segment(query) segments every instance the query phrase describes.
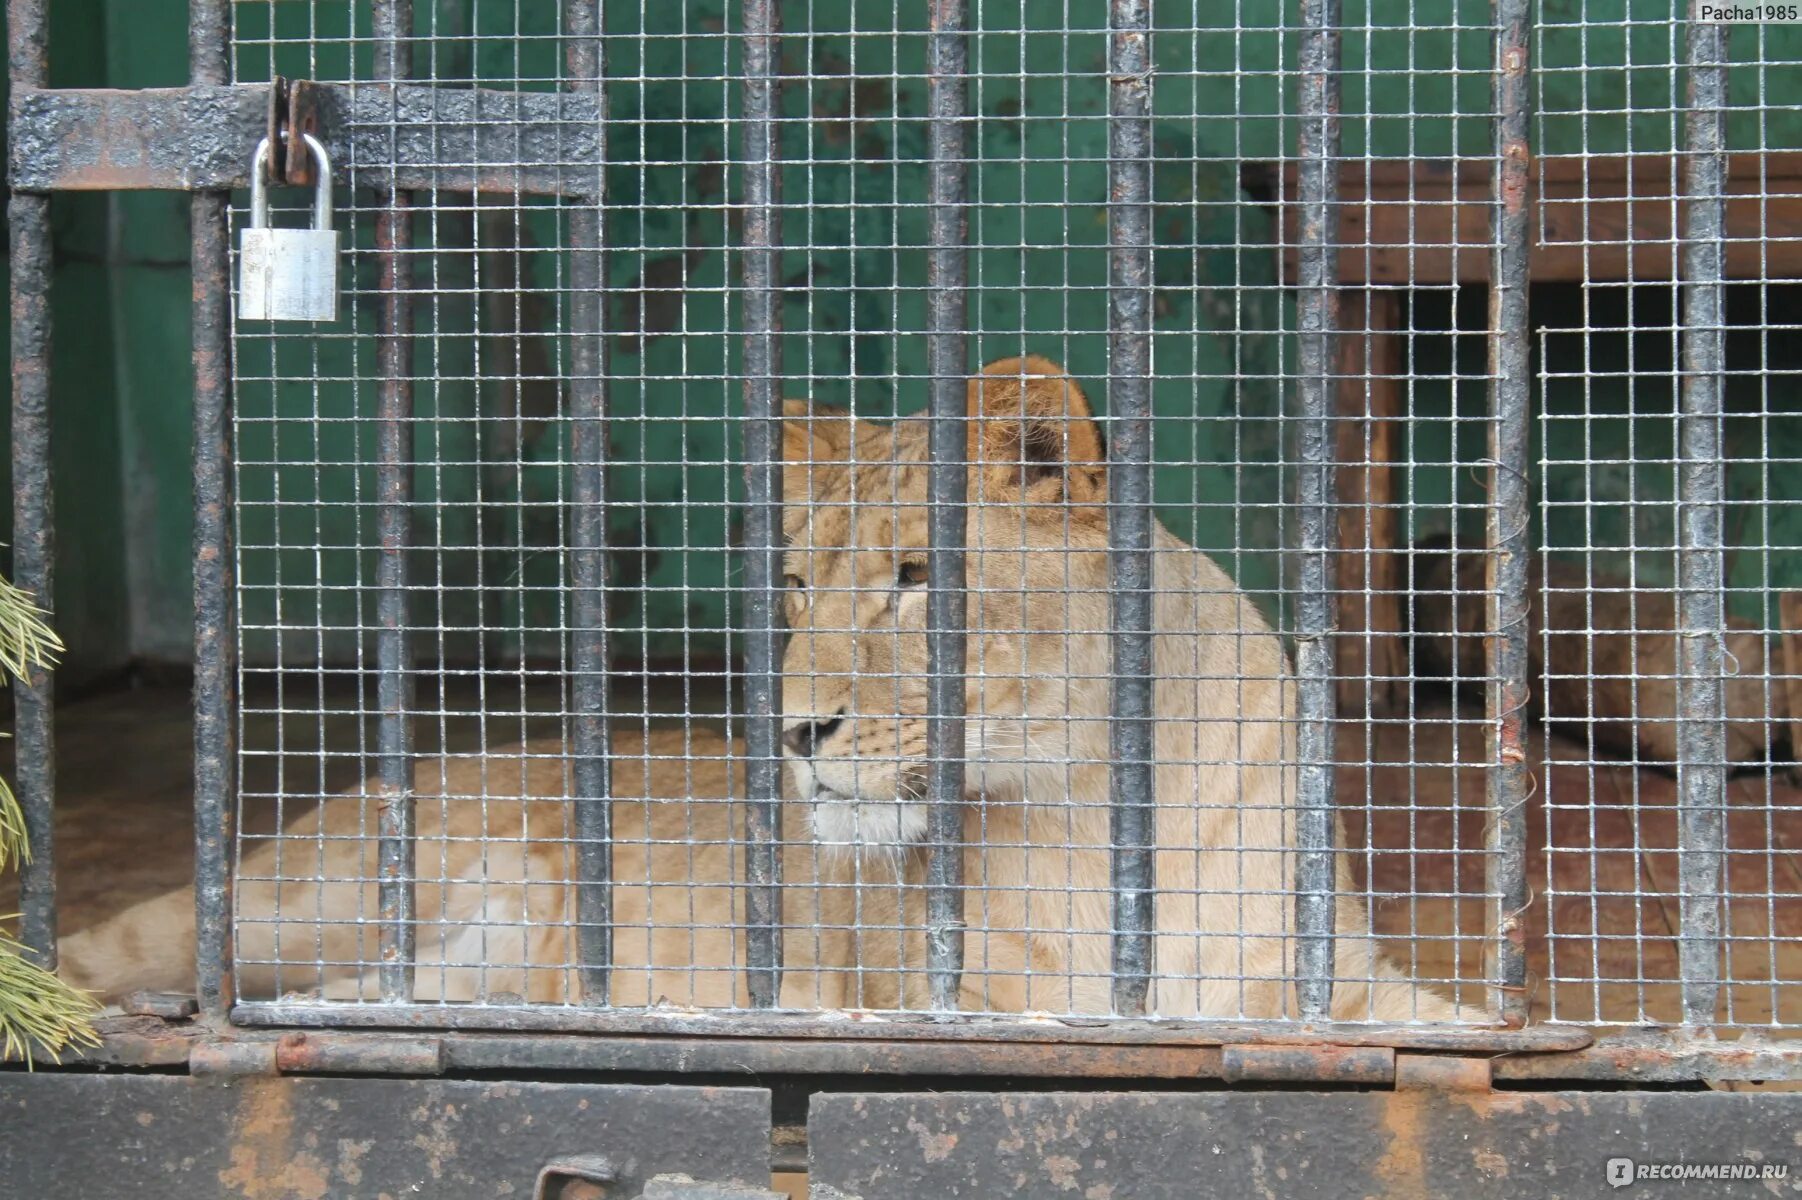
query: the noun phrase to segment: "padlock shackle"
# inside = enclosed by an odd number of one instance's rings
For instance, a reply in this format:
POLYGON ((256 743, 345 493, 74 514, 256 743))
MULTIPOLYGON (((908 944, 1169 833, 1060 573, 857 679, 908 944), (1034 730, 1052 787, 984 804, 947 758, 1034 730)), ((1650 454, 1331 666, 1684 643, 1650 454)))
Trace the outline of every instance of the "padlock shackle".
MULTIPOLYGON (((321 142, 311 134, 302 132, 300 136, 314 160, 316 172, 313 223, 314 230, 332 229, 333 211, 332 184, 332 166, 329 154, 321 142)), ((269 137, 260 140, 253 156, 251 175, 250 220, 252 228, 264 228, 269 226, 266 172, 271 146, 269 137)))
POLYGON ((300 136, 314 159, 315 173, 314 230, 326 230, 333 228, 332 166, 331 159, 324 145, 310 133, 301 132, 300 136))
POLYGON ((263 228, 269 226, 266 174, 271 139, 264 137, 259 142, 253 155, 250 190, 250 222, 252 227, 263 228))

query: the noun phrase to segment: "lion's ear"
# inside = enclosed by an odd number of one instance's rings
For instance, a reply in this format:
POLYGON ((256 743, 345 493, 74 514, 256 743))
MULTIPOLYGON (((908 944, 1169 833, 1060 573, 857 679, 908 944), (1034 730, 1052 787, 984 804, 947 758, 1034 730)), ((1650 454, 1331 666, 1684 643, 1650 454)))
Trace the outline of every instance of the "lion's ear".
POLYGON ((1096 505, 1107 499, 1105 453, 1090 403, 1079 385, 1058 365, 1040 356, 1001 359, 988 365, 968 386, 969 448, 972 463, 978 464, 982 495, 970 497, 974 501, 1015 501, 1096 505))
POLYGON ((783 502, 788 505, 806 504, 813 491, 810 467, 842 464, 850 458, 854 424, 849 411, 838 408, 811 405, 803 400, 784 400, 783 451, 785 467, 783 474, 783 502))
POLYGON ((849 411, 839 408, 812 405, 806 401, 790 399, 784 401, 783 444, 784 460, 789 463, 838 462, 847 459, 851 439, 852 423, 849 411))

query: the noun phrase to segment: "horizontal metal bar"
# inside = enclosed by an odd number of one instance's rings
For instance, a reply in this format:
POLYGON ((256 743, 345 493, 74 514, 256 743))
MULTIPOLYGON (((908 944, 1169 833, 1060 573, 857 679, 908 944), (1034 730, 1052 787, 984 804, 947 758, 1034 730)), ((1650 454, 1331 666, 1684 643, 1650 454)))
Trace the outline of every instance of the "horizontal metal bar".
MULTIPOLYGON (((1308 1048, 1379 1044, 1339 1032, 1327 1037, 1280 1030, 1240 1027, 1240 1039, 1173 1042, 966 1041, 884 1038, 874 1031, 834 1030, 814 1038, 631 1035, 600 1039, 581 1034, 449 1031, 433 1036, 445 1071, 511 1070, 790 1074, 940 1074, 1195 1079, 1224 1077, 1228 1048, 1245 1070, 1246 1051, 1255 1046, 1308 1048)), ((1608 1081, 1635 1084, 1802 1079, 1802 1043, 1749 1039, 1734 1041, 1695 1038, 1678 1031, 1643 1031, 1590 1040, 1587 1030, 1546 1025, 1532 1032, 1476 1031, 1490 1048, 1503 1041, 1514 1050, 1492 1060, 1494 1079, 1516 1081, 1608 1081)), ((129 1067, 179 1066, 187 1062, 194 1046, 223 1032, 205 1022, 170 1023, 146 1017, 111 1017, 97 1022, 102 1044, 67 1056, 67 1063, 129 1067)), ((277 1051, 284 1070, 307 1070, 309 1063, 332 1063, 339 1070, 368 1070, 388 1058, 424 1058, 421 1035, 354 1030, 306 1032, 307 1051, 277 1051)), ((232 1039, 279 1041, 297 1036, 278 1029, 229 1030, 232 1039)), ((1454 1045, 1435 1035, 1430 1051, 1481 1052, 1476 1045, 1454 1045)), ((945 1027, 937 1023, 923 1033, 944 1039, 945 1027)))
POLYGON ((431 1037, 339 1035, 290 1032, 280 1036, 276 1044, 275 1067, 282 1074, 324 1074, 365 1073, 414 1076, 436 1076, 445 1073, 447 1064, 443 1039, 431 1037))
POLYGON ((115 1017, 99 1022, 101 1044, 65 1055, 66 1064, 136 1068, 182 1066, 197 1047, 216 1040, 222 1032, 238 1043, 275 1043, 275 1067, 282 1072, 435 1074, 472 1071, 625 1072, 700 1074, 893 1075, 966 1075, 1086 1078, 1198 1079, 1220 1077, 1222 1049, 1212 1045, 1168 1046, 831 1039, 717 1038, 628 1036, 597 1038, 579 1034, 447 1032, 429 1037, 372 1030, 332 1030, 224 1029, 197 1022, 170 1023, 139 1017, 115 1017))
MULTIPOLYGON (((592 92, 528 93, 409 84, 316 84, 321 132, 338 180, 383 189, 432 189, 582 196, 593 194, 603 153, 599 98, 592 92)), ((20 88, 11 97, 10 185, 14 191, 170 189, 188 191, 247 187, 252 153, 266 129, 270 84, 245 84, 145 90, 20 88)))
POLYGON ((1379 1046, 1299 1046, 1256 1044, 1233 1044, 1222 1048, 1221 1075, 1226 1082, 1253 1084, 1309 1084, 1332 1083, 1362 1086, 1383 1086, 1395 1082, 1396 1065, 1394 1048, 1379 1046))
POLYGON ((1678 1029, 1627 1033, 1597 1039, 1591 1046, 1564 1053, 1530 1053, 1498 1056, 1492 1063, 1493 1077, 1499 1081, 1591 1081, 1629 1085, 1699 1082, 1802 1080, 1802 1042, 1743 1038, 1737 1041, 1716 1040, 1711 1036, 1696 1038, 1678 1029))
POLYGON ((1227 1045, 1240 1043, 1370 1045, 1454 1051, 1549 1051, 1581 1048, 1593 1041, 1592 1031, 1579 1026, 1547 1025, 1518 1030, 1479 1027, 1411 1026, 1384 1027, 1328 1022, 1300 1026, 1292 1021, 1161 1021, 1123 1020, 1094 1024, 964 1016, 949 1022, 939 1015, 854 1022, 822 1022, 817 1014, 681 1011, 654 1008, 584 1009, 520 1006, 456 1006, 425 1004, 301 1004, 274 1002, 238 1005, 231 1013, 232 1023, 249 1026, 346 1027, 584 1033, 631 1033, 652 1036, 674 1036, 878 1040, 1143 1045, 1227 1045))

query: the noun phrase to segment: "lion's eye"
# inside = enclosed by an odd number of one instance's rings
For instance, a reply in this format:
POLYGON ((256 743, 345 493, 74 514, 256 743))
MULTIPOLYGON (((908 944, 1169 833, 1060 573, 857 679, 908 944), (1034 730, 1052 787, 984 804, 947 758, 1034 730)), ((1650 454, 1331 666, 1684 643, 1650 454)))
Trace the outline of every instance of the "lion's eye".
POLYGON ((928 566, 923 562, 911 561, 902 563, 899 569, 897 580, 898 586, 905 588, 923 585, 927 583, 929 579, 928 566))
POLYGON ((785 586, 792 590, 798 590, 806 588, 805 581, 799 576, 792 573, 785 575, 785 586))

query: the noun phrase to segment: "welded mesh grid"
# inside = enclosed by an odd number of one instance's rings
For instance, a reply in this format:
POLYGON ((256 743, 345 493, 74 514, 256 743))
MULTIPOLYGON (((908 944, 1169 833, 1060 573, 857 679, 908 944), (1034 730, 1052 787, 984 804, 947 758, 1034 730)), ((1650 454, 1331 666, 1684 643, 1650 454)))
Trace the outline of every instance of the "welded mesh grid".
POLYGON ((1539 514, 1533 638, 1540 711, 1554 718, 1541 780, 1547 961, 1536 1012, 1561 1021, 1792 1026, 1801 1018, 1802 934, 1791 716, 1795 712, 1798 538, 1793 417, 1794 210, 1802 191, 1789 153, 1797 144, 1796 108, 1783 97, 1797 82, 1802 45, 1793 26, 1732 26, 1709 67, 1698 65, 1695 27, 1591 3, 1545 21, 1538 32, 1541 176, 1537 235, 1571 283, 1537 296, 1539 514), (1721 656, 1718 694, 1697 685, 1710 674, 1705 657, 1686 665, 1684 647, 1721 656), (1703 625, 1725 633, 1689 635, 1685 604, 1721 610, 1703 625), (1697 171, 1718 173, 1721 201, 1697 199, 1697 171), (1718 721, 1718 741, 1683 749, 1690 730, 1718 721), (1712 365, 1718 364, 1717 416, 1701 415, 1712 365), (1696 259, 1696 245, 1717 235, 1718 259, 1696 259), (1685 559, 1701 568, 1702 588, 1685 581, 1685 559), (1695 987, 1712 970, 1724 985, 1695 987))
MULTIPOLYGON (((603 369, 583 367, 581 198, 525 194, 537 156, 489 162, 489 192, 415 191, 408 246, 412 331, 384 375, 378 215, 390 210, 378 165, 340 200, 348 319, 327 332, 238 328, 238 546, 244 823, 236 907, 242 999, 478 1001, 416 1019, 482 1023, 513 1003, 747 1008, 758 890, 747 877, 745 635, 757 623, 742 571, 746 315, 743 15, 735 4, 606 12, 603 369), (582 516, 581 381, 605 375, 607 635, 599 649, 581 610, 582 516), (383 480, 410 484, 406 580, 382 573, 383 480), (596 826, 596 759, 579 750, 582 725, 612 738, 610 830, 596 826), (398 379, 411 387, 403 447, 383 473, 381 412, 398 379), (577 880, 605 846, 611 889, 577 880), (410 771, 415 804, 383 803, 410 771)), ((1485 544, 1492 346, 1478 285, 1491 265, 1497 28, 1487 3, 1418 4, 1344 13, 1333 213, 1332 362, 1309 361, 1305 12, 1165 4, 1152 11, 1143 283, 1122 289, 1110 202, 1111 69, 1106 11, 1059 3, 970 6, 965 130, 969 298, 957 332, 970 370, 1007 355, 1046 354, 1081 383, 1120 476, 1121 295, 1145 303, 1150 492, 1163 525, 1223 569, 1160 551, 1158 621, 1199 620, 1203 635, 1156 651, 1157 762, 1179 812, 1159 816, 1152 1014, 1295 1017, 1295 903, 1298 810, 1325 796, 1345 822, 1338 907, 1335 1016, 1382 1021, 1452 1017, 1397 983, 1372 1007, 1361 930, 1367 911, 1394 966, 1481 1022, 1525 992, 1532 1017, 1670 1020, 1664 1010, 1553 996, 1617 981, 1570 958, 1612 940, 1566 913, 1649 911, 1649 885, 1619 895, 1530 870, 1528 908, 1498 890, 1496 870, 1605 858, 1563 834, 1558 796, 1581 821, 1604 808, 1592 781, 1574 793, 1531 740, 1533 795, 1496 795, 1494 725, 1470 695, 1497 681, 1474 638, 1453 649, 1407 630, 1480 630, 1493 621, 1463 562, 1485 544), (1330 644, 1325 718, 1299 722, 1265 621, 1292 651, 1330 644), (1340 502, 1309 535, 1298 494, 1308 476, 1333 478, 1340 502), (1525 926, 1527 980, 1491 960, 1498 935, 1525 926), (1546 813, 1512 849, 1489 830, 1529 804, 1546 813), (1295 547, 1320 536, 1337 545, 1311 578, 1295 547), (1427 676, 1470 682, 1462 703, 1427 676)), ((928 21, 885 5, 785 6, 773 75, 781 254, 774 256, 781 394, 848 408, 861 423, 849 472, 841 419, 805 424, 786 517, 787 749, 827 802, 784 804, 781 1009, 925 1010, 960 923, 964 1010, 1096 1015, 1114 1011, 1110 694, 1108 542, 1082 508, 1120 512, 1100 472, 1038 461, 1046 447, 1083 441, 1064 388, 1024 441, 975 442, 1017 469, 972 474, 963 774, 971 794, 949 839, 965 844, 956 921, 934 917, 928 855, 820 844, 921 836, 929 823, 925 424, 887 424, 930 407, 934 312, 928 21), (1021 505, 1021 480, 1059 483, 1062 505, 1021 505)), ((562 20, 546 6, 415 4, 412 76, 436 86, 548 92, 571 85, 562 20)), ((384 58, 366 11, 318 1, 239 6, 239 77, 375 78, 384 58)), ((1612 98, 1590 92, 1627 69, 1584 54, 1607 21, 1546 22, 1532 46, 1577 85, 1540 75, 1538 136, 1578 163, 1612 98)), ((1748 899, 1777 913, 1786 858, 1749 849, 1767 876, 1748 899)), ((1547 514, 1560 462, 1535 455, 1547 514)), ((1633 366, 1581 376, 1644 385, 1633 366)), ((993 418, 1031 392, 997 393, 993 418)), ((1659 969, 1635 965, 1641 997, 1659 969)))

